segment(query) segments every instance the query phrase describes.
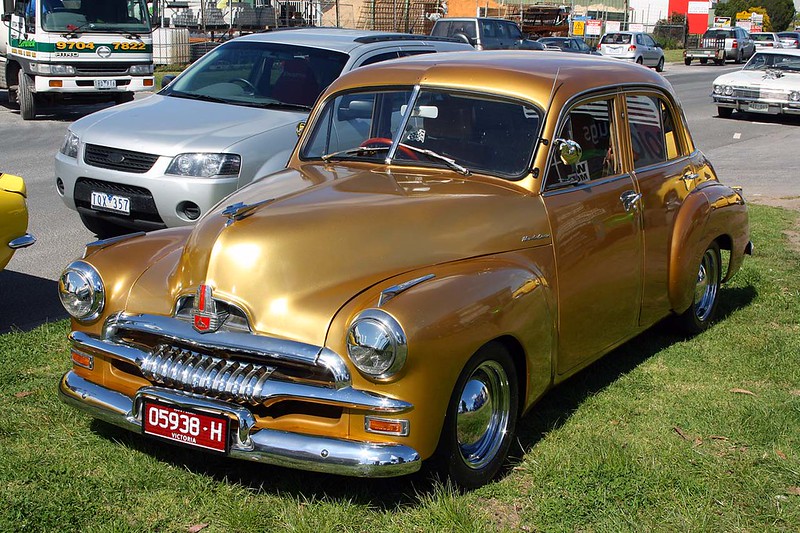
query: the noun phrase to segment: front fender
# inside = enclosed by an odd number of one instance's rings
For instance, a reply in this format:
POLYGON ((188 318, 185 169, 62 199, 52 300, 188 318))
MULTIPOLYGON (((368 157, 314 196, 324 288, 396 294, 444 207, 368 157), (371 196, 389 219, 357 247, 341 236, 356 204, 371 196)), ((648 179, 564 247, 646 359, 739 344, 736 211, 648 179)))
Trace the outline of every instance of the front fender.
POLYGON ((669 277, 669 296, 672 309, 677 313, 682 313, 692 304, 697 273, 701 258, 707 247, 712 241, 717 241, 721 249, 730 250, 730 261, 723 281, 730 279, 740 268, 749 243, 749 221, 747 207, 743 198, 738 191, 717 182, 706 182, 695 189, 685 199, 676 218, 670 248, 669 277))
MULTIPOLYGON (((413 410, 402 415, 410 421, 411 434, 403 443, 410 445, 426 459, 433 453, 438 442, 448 403, 456 381, 466 362, 481 346, 494 339, 504 339, 519 360, 520 390, 524 395, 522 409, 529 407, 552 383, 552 357, 555 339, 555 300, 549 280, 552 252, 549 247, 541 247, 539 253, 530 250, 430 267, 388 280, 365 291, 342 308, 331 323, 326 345, 346 357, 345 337, 349 324, 358 313, 366 308, 377 307, 381 292, 392 285, 430 274, 435 276, 382 303, 380 308, 393 316, 403 326, 408 344, 408 356, 405 365, 389 383, 377 383, 361 375, 349 361, 354 387, 377 392, 408 401, 414 405, 413 410), (546 268, 533 267, 532 256, 541 255, 546 268)), ((397 441, 397 437, 385 438, 364 431, 364 412, 350 412, 350 435, 356 439, 397 441)))

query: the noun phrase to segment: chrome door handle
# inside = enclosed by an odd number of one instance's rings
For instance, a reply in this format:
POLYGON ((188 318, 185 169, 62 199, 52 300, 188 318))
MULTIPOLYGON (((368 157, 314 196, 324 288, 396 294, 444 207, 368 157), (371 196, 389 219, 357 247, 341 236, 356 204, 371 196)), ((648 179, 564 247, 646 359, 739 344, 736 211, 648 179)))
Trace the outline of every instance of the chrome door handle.
POLYGON ((636 209, 636 204, 642 197, 642 193, 637 193, 633 190, 629 190, 621 194, 620 199, 624 208, 626 212, 629 212, 636 209))

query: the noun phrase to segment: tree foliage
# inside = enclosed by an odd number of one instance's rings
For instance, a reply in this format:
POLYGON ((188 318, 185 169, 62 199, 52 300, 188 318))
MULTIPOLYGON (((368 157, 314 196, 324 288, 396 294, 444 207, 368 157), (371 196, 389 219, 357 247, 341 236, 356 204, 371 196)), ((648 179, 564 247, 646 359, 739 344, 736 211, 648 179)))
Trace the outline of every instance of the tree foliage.
POLYGON ((730 17, 734 21, 737 12, 747 11, 756 12, 753 8, 763 8, 769 17, 771 24, 771 30, 767 30, 765 25, 765 31, 782 31, 788 28, 791 29, 791 25, 795 15, 795 10, 793 0, 730 0, 725 3, 718 3, 715 10, 715 15, 730 17))

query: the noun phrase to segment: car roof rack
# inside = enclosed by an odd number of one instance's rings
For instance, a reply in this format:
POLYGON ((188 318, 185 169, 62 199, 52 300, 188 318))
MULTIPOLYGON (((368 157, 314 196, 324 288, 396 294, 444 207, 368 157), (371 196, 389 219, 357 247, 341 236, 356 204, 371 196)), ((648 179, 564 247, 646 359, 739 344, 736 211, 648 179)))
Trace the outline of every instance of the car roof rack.
POLYGON ((456 38, 434 36, 418 34, 390 33, 385 34, 369 35, 355 38, 354 41, 363 44, 387 41, 432 41, 447 42, 464 43, 464 41, 456 38))

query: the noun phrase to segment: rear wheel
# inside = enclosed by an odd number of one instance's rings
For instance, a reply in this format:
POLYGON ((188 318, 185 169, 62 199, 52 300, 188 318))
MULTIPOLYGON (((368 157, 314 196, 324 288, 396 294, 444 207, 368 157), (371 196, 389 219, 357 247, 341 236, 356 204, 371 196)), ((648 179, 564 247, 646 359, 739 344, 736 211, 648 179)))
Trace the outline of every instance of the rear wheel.
POLYGON ((715 59, 714 61, 715 65, 721 66, 725 64, 725 60, 724 58, 722 59, 715 59))
POLYGON ((20 74, 18 94, 18 99, 20 110, 20 114, 23 120, 31 120, 35 118, 36 114, 36 107, 35 94, 31 88, 31 80, 29 76, 25 74, 20 74))
POLYGON ((718 107, 718 116, 721 118, 729 118, 732 116, 733 110, 732 108, 722 107, 718 107))
POLYGON ((692 59, 690 58, 685 58, 684 60, 684 64, 687 66, 691 65, 692 59))
POLYGON ((718 304, 719 290, 721 282, 721 259, 720 248, 716 242, 712 242, 705 251, 700 261, 697 275, 692 304, 679 318, 680 327, 687 333, 696 334, 706 330, 715 319, 718 304))
POLYGON ((664 65, 665 61, 663 57, 661 57, 658 62, 655 68, 657 72, 663 72, 664 68, 664 65))
POLYGON ((736 64, 739 64, 743 62, 743 55, 741 51, 741 49, 737 54, 735 60, 734 60, 736 64))
POLYGON ((704 58, 702 58, 698 61, 700 61, 700 64, 705 65, 708 63, 708 59, 704 58))
POLYGON ((135 231, 106 220, 102 218, 79 213, 81 220, 85 227, 100 239, 108 238, 126 234, 135 231))
POLYGON ((482 347, 469 361, 459 377, 451 397, 435 459, 441 472, 445 474, 458 486, 464 489, 476 488, 490 481, 499 471, 507 456, 516 426, 518 414, 518 385, 516 368, 507 350, 499 343, 492 342, 482 347))
POLYGON ((643 63, 643 57, 641 56, 637 58, 635 62, 640 65, 644 64, 643 63))

